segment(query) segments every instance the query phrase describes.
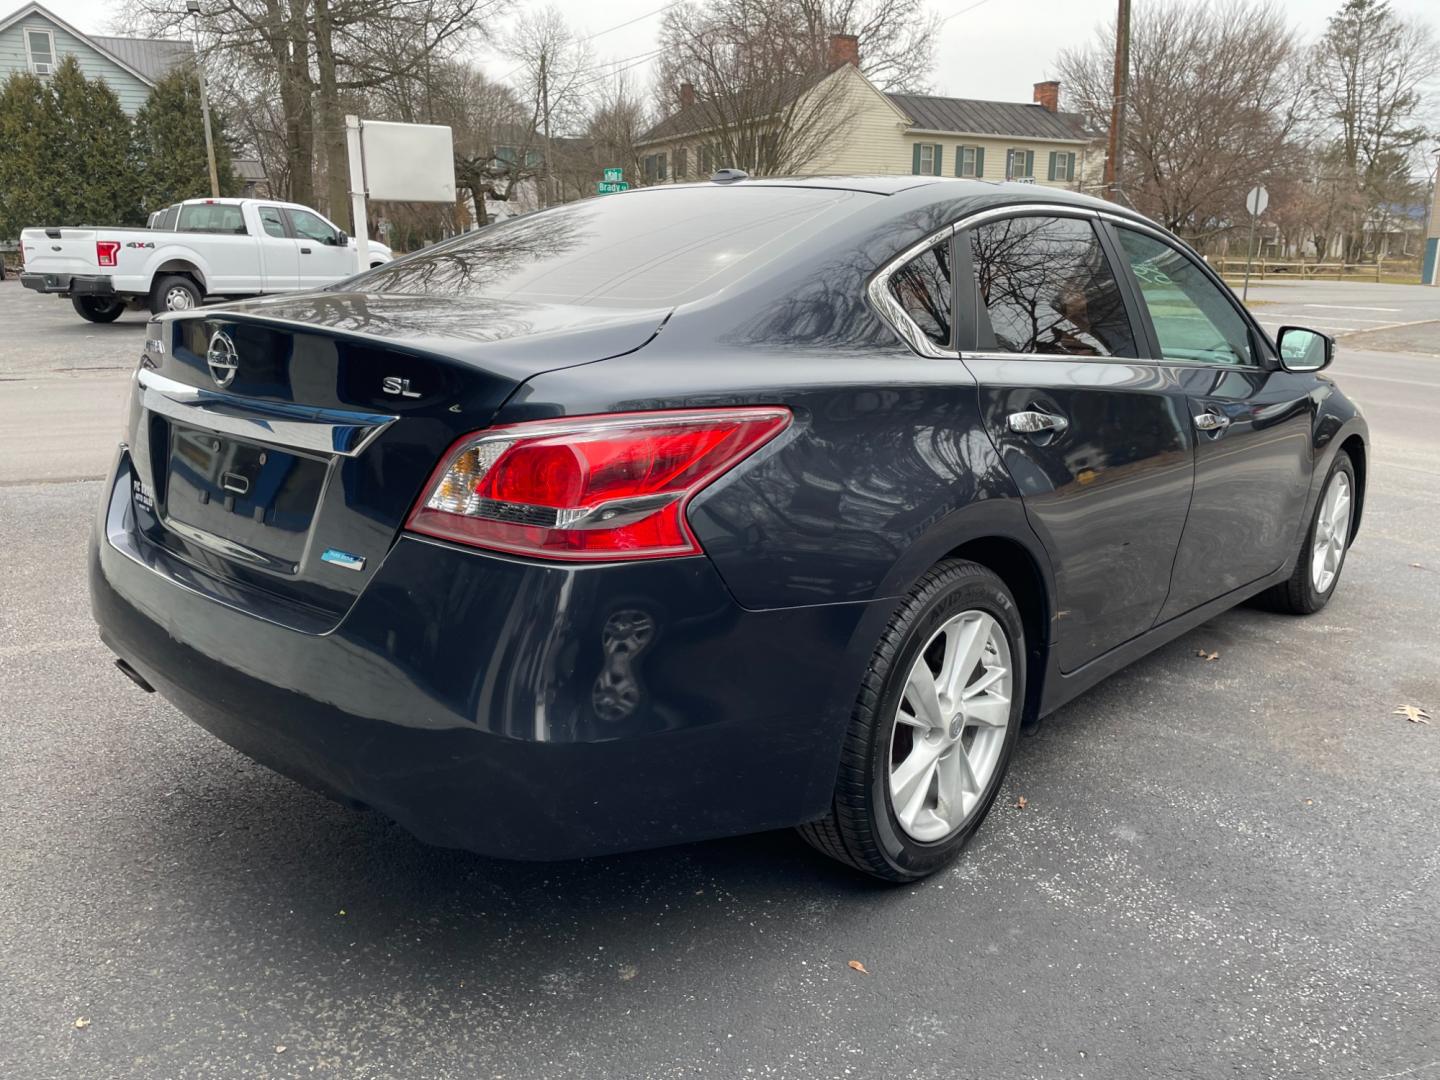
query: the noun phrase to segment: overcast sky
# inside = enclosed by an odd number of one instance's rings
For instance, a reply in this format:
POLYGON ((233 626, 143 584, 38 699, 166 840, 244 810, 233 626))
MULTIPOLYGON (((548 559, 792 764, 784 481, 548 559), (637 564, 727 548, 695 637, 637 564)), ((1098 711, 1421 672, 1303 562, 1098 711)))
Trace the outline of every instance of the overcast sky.
MULTIPOLYGON (((1115 9, 1115 0, 955 0, 932 0, 931 8, 945 19, 935 53, 932 85, 935 93, 985 99, 1030 101, 1033 83, 1050 76, 1054 57, 1061 48, 1090 40, 1096 26, 1104 23, 1115 9)), ((665 0, 552 0, 585 35, 595 35, 591 45, 598 61, 618 63, 653 51, 665 0)), ((83 31, 104 33, 109 30, 119 5, 112 0, 41 0, 61 17, 83 31)), ((1302 34, 1317 37, 1341 0, 1280 0, 1279 5, 1302 34)), ((1435 17, 1436 0, 1391 0, 1398 13, 1435 17)), ((474 59, 496 76, 510 69, 503 59, 481 52, 474 59)), ((648 86, 650 65, 643 63, 631 69, 639 87, 648 86)), ((22 0, 0 0, 0 18, 24 5, 22 0)), ((512 13, 540 6, 533 0, 516 0, 512 13)))

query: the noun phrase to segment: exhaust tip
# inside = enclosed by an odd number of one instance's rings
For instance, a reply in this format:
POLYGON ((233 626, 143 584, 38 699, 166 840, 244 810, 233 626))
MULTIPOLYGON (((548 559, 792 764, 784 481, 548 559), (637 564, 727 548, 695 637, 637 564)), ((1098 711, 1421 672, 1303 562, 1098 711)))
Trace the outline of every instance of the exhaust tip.
POLYGON ((114 662, 116 667, 142 690, 148 693, 154 693, 156 689, 126 661, 118 658, 114 662))

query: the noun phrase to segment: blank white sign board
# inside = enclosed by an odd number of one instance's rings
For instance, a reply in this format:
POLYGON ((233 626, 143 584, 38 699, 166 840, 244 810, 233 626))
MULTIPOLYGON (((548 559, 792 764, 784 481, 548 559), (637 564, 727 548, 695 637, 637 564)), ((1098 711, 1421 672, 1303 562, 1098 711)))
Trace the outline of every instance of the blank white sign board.
POLYGON ((366 194, 370 200, 391 201, 453 203, 456 197, 452 132, 449 126, 363 121, 361 126, 366 194))

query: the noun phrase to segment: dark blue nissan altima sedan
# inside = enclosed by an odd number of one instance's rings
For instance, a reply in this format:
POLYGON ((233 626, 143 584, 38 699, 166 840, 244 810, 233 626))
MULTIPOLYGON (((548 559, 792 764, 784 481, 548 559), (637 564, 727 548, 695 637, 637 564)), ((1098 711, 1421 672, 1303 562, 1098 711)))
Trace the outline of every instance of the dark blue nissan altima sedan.
POLYGON ((1302 327, 1267 335, 1198 256, 1167 232, 1107 202, 1026 185, 895 177, 714 182, 653 188, 556 207, 458 238, 321 291, 182 312, 152 322, 134 382, 128 428, 97 518, 89 565, 95 617, 123 672, 250 757, 338 799, 379 809, 426 841, 515 859, 562 859, 795 825, 823 852, 883 879, 915 880, 950 861, 982 822, 999 789, 1019 730, 1122 666, 1245 599, 1308 614, 1332 597, 1363 509, 1368 457, 1365 421, 1325 374, 1334 342, 1302 327))

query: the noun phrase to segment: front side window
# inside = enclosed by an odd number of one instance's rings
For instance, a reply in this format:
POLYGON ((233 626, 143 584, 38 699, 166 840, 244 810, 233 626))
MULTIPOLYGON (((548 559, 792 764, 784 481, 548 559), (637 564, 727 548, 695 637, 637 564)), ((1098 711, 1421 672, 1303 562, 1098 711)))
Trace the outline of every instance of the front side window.
POLYGON ((182 205, 178 218, 178 231, 222 234, 246 235, 247 231, 241 208, 234 204, 196 203, 182 205))
POLYGON ((947 347, 951 340, 952 302, 953 294, 951 269, 950 244, 948 239, 908 262, 891 276, 890 289, 909 317, 935 345, 947 347))
POLYGON ((34 73, 40 75, 51 75, 55 68, 55 57, 53 36, 49 30, 39 29, 25 29, 25 38, 30 69, 34 73))
POLYGON ((1089 220, 1065 217, 1013 217, 978 226, 969 231, 979 296, 993 333, 995 349, 1002 352, 1095 356, 1138 357, 1136 343, 1116 278, 1089 220))
POLYGON ((1124 228, 1117 228, 1121 247, 1139 284, 1143 300, 1152 321, 1163 359, 1229 365, 1252 365, 1256 363, 1249 328, 1229 298, 1186 254, 1156 238, 1124 228))
POLYGON ((314 213, 301 209, 288 209, 288 213, 292 227, 300 238, 332 245, 338 243, 334 227, 314 213))
POLYGON ((275 237, 285 237, 287 234, 280 207, 266 206, 259 209, 259 216, 266 234, 275 237))

